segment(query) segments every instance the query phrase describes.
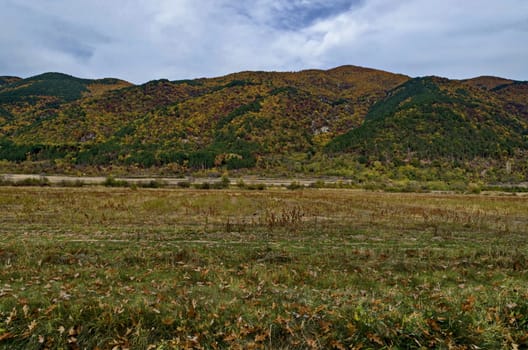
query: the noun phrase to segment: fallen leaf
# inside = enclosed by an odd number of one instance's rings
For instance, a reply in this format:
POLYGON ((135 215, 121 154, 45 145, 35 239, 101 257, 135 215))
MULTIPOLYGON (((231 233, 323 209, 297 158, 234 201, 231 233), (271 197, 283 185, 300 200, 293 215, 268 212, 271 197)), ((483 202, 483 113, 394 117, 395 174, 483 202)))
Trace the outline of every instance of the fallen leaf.
POLYGON ((11 312, 10 311, 10 315, 6 318, 5 323, 8 325, 16 318, 17 312, 16 308, 13 308, 11 312))
POLYGON ((8 332, 8 333, 1 334, 0 337, 0 341, 1 341, 13 338, 14 336, 13 334, 8 332))
POLYGON ((36 328, 37 324, 38 324, 36 320, 32 320, 32 321, 28 326, 29 331, 31 332, 36 328))
POLYGON ((315 349, 319 348, 318 344, 317 343, 314 339, 307 339, 306 342, 309 347, 315 349))
POLYGON ((28 318, 29 312, 29 306, 26 304, 24 304, 23 309, 24 317, 27 318, 28 318))
POLYGON ((174 323, 174 319, 172 318, 165 318, 160 322, 167 326, 169 326, 174 323))
POLYGON ((463 304, 462 306, 462 310, 468 312, 466 311, 471 311, 474 307, 474 306, 476 299, 473 295, 470 295, 463 304))
POLYGON ((339 350, 346 350, 345 346, 343 344, 336 340, 333 340, 331 343, 332 347, 339 350))
POLYGON ((70 336, 74 336, 77 335, 77 332, 75 328, 73 327, 71 327, 68 332, 69 337, 70 336))
POLYGON ((369 333, 368 335, 367 333, 367 338, 371 341, 381 346, 385 345, 384 344, 380 337, 374 334, 369 333))
POLYGON ((55 304, 53 304, 44 311, 45 314, 48 315, 55 309, 57 308, 57 305, 55 304))

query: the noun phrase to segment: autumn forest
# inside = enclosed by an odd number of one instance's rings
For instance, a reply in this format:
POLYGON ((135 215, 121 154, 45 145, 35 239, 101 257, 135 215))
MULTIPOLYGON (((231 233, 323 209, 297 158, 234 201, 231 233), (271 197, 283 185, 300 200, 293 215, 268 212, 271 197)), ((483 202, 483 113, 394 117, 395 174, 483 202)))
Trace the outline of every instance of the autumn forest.
POLYGON ((528 83, 493 77, 481 77, 465 80, 452 80, 436 77, 411 78, 403 75, 353 66, 344 66, 329 70, 309 70, 297 72, 242 72, 220 77, 178 81, 158 80, 139 85, 112 78, 89 80, 58 73, 47 73, 30 78, 0 77, 0 163, 10 172, 81 174, 100 173, 172 175, 224 173, 259 174, 271 176, 340 176, 362 182, 374 178, 448 182, 464 179, 473 181, 519 183, 528 179, 528 83))

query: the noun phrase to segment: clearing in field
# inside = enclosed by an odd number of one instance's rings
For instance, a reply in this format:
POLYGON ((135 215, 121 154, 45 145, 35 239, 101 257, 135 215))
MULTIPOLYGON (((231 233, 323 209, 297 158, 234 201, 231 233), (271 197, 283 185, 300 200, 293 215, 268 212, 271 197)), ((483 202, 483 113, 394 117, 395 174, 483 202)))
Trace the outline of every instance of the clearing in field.
POLYGON ((272 191, 102 188, 57 188, 1 187, 0 192, 0 349, 98 349, 242 348, 294 349, 443 348, 476 349, 520 348, 528 345, 528 244, 528 197, 480 195, 388 194, 348 190, 276 190, 272 191))

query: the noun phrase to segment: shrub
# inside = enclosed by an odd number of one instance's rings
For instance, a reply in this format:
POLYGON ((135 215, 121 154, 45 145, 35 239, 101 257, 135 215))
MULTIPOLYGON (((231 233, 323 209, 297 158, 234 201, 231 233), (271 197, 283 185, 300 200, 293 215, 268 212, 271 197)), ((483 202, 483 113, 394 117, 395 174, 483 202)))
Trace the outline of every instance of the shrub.
POLYGON ((86 185, 86 183, 79 179, 77 180, 72 181, 68 180, 64 180, 58 183, 57 186, 62 187, 82 187, 86 185))
POLYGON ((181 181, 177 183, 177 186, 181 188, 189 188, 191 185, 192 184, 188 181, 181 181))
POLYGON ((29 178, 19 181, 13 183, 13 186, 49 186, 51 185, 48 179, 44 177, 40 177, 38 178, 29 178))
POLYGON ((475 183, 469 183, 467 187, 467 191, 470 193, 475 194, 480 194, 482 189, 480 185, 475 183))
POLYGON ((264 190, 266 189, 266 185, 261 183, 257 183, 259 184, 249 184, 245 186, 246 189, 251 190, 264 190))
POLYGON ((286 186, 287 189, 292 190, 304 189, 305 186, 300 183, 296 181, 292 181, 288 186, 286 186))
POLYGON ((152 180, 150 181, 145 183, 145 182, 138 183, 139 187, 148 188, 160 188, 168 186, 166 185, 168 184, 164 181, 160 180, 152 180))
POLYGON ((211 184, 208 182, 202 182, 204 183, 199 183, 193 184, 193 187, 197 189, 211 189, 211 184))
POLYGON ((327 183, 326 185, 325 181, 322 180, 318 180, 314 182, 310 185, 310 187, 315 188, 323 188, 327 187, 327 183))
POLYGON ((111 176, 108 176, 104 182, 103 183, 104 186, 109 187, 129 187, 129 183, 127 181, 123 180, 118 180, 111 176))
POLYGON ((222 176, 221 180, 218 184, 220 189, 221 188, 229 188, 231 182, 229 178, 228 177, 224 175, 225 176, 222 176))

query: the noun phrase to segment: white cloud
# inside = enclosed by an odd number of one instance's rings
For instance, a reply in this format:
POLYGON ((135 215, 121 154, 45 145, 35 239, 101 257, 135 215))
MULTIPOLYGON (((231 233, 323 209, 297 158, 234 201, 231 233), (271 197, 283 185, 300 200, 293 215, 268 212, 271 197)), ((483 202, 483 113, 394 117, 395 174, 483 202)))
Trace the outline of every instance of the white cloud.
POLYGON ((528 57, 528 47, 521 44, 527 35, 526 26, 528 22, 528 1, 508 1, 504 2, 484 1, 427 1, 413 0, 394 2, 384 0, 368 1, 359 11, 352 11, 314 26, 308 30, 327 32, 326 39, 322 44, 327 47, 322 54, 328 66, 335 65, 349 57, 352 63, 367 65, 394 71, 398 71, 412 75, 443 75, 451 77, 467 77, 482 74, 505 75, 520 79, 528 79, 528 70, 524 68, 519 70, 518 62, 526 61, 528 57))
POLYGON ((0 19, 0 74, 28 76, 46 71, 59 71, 86 77, 116 76, 136 82, 159 78, 177 79, 219 75, 242 70, 297 70, 311 68, 328 68, 345 64, 354 64, 404 73, 412 76, 433 74, 457 78, 488 74, 528 80, 528 48, 524 43, 528 33, 528 2, 524 0, 465 0, 338 0, 331 2, 320 0, 257 0, 249 2, 234 0, 80 0, 76 1, 58 0, 2 0, 3 4, 0 19))

